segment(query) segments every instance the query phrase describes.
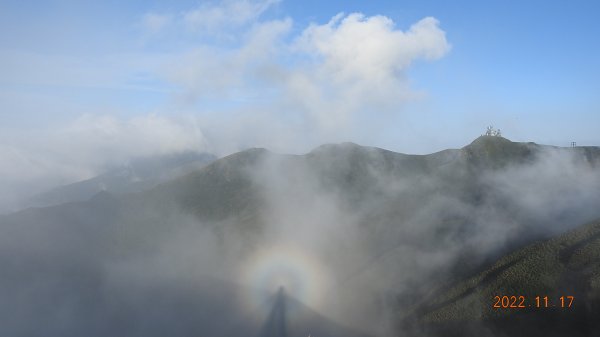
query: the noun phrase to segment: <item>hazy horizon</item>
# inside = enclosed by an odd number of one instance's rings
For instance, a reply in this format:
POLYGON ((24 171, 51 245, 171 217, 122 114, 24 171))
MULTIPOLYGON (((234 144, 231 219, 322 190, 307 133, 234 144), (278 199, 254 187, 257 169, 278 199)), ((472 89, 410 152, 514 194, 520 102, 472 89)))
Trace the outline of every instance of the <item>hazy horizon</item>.
POLYGON ((447 336, 446 331, 475 336, 513 335, 541 328, 588 336, 600 330, 594 319, 600 310, 600 116, 600 2, 591 0, 559 1, 360 1, 224 0, 132 1, 0 1, 0 334, 10 336, 187 336, 336 337, 447 336), (573 310, 499 310, 488 303, 495 297, 538 296, 576 296, 573 310), (500 131, 503 137, 481 137, 489 125, 500 131))
POLYGON ((421 154, 465 146, 492 124, 509 139, 560 146, 600 144, 595 126, 600 124, 599 103, 600 49, 593 41, 600 31, 594 15, 599 9, 595 1, 577 1, 563 4, 542 2, 452 2, 421 1, 410 3, 339 1, 324 3, 269 0, 146 2, 126 3, 52 0, 25 5, 7 1, 0 5, 0 188, 4 191, 3 202, 54 186, 91 177, 107 168, 130 158, 193 150, 221 155, 252 147, 264 147, 280 153, 303 153, 323 143, 352 142, 399 152, 421 154))

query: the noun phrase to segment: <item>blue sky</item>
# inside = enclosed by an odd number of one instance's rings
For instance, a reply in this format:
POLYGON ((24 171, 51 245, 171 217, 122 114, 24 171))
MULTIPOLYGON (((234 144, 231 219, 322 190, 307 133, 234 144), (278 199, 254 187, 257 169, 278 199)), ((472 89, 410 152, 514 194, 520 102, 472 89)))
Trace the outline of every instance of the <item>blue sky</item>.
POLYGON ((131 156, 148 155, 192 148, 222 154, 257 145, 281 152, 304 152, 322 143, 349 141, 410 153, 424 153, 465 146, 493 123, 508 139, 567 146, 574 140, 581 145, 600 145, 600 95, 600 24, 597 19, 600 8, 598 1, 284 1, 271 0, 179 1, 4 1, 0 3, 0 155, 4 159, 0 173, 12 184, 48 180, 48 171, 59 175, 54 184, 84 178, 131 156))
MULTIPOLYGON (((293 21, 291 40, 311 23, 324 24, 338 13, 362 12, 367 16, 384 15, 393 20, 397 28, 403 30, 424 17, 433 16, 438 20, 452 48, 445 56, 433 62, 417 61, 406 71, 413 88, 424 91, 426 98, 403 107, 398 114, 406 116, 394 122, 408 125, 435 146, 462 146, 464 141, 477 135, 484 125, 493 124, 502 129, 509 138, 553 143, 563 145, 574 139, 587 144, 599 144, 593 125, 600 125, 599 98, 600 53, 597 38, 600 29, 595 16, 600 8, 596 1, 451 1, 400 1, 378 2, 352 1, 284 1, 271 5, 255 22, 290 17, 293 21), (448 135, 464 132, 464 137, 448 135)), ((116 114, 123 117, 139 114, 158 113, 169 110, 177 88, 160 74, 152 73, 161 53, 170 54, 192 50, 202 44, 235 45, 237 41, 228 41, 199 32, 177 32, 147 39, 139 24, 145 14, 151 13, 175 15, 202 6, 203 2, 109 1, 13 1, 0 4, 0 54, 17 54, 4 64, 3 73, 14 73, 0 81, 3 94, 0 116, 3 128, 44 127, 53 123, 64 123, 82 114, 116 114), (109 60, 124 55, 132 58, 147 57, 148 66, 132 70, 129 61, 109 60), (62 69, 56 69, 56 63, 75 72, 60 79, 62 69), (21 53, 31 56, 31 60, 21 57, 21 53), (98 61, 102 69, 92 69, 98 61)), ((407 152, 410 148, 394 145, 394 136, 371 141, 407 152)), ((209 104, 230 104, 224 99, 217 99, 209 104)), ((368 136, 359 139, 369 142, 368 136)), ((418 146, 416 151, 428 149, 418 146)))

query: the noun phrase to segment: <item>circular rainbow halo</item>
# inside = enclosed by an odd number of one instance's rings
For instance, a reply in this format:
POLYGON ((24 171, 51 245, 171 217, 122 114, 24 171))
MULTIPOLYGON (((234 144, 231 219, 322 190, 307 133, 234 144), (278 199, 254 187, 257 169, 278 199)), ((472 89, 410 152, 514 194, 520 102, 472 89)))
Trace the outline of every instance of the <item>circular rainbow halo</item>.
POLYGON ((250 287, 246 298, 249 309, 253 310, 259 307, 263 307, 268 300, 281 289, 284 289, 286 294, 311 307, 318 307, 329 284, 329 277, 326 270, 312 254, 309 249, 304 249, 294 244, 279 244, 258 250, 245 264, 241 272, 241 280, 250 287))

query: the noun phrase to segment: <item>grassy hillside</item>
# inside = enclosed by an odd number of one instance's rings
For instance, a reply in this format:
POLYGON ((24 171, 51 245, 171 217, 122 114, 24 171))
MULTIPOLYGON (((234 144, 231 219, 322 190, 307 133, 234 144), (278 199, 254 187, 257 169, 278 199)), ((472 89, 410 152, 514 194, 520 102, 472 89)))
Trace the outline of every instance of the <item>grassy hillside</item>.
MULTIPOLYGON (((490 310, 493 293, 528 296, 539 293, 551 296, 575 294, 578 303, 594 303, 600 284, 598 267, 599 224, 593 224, 548 242, 539 240, 579 224, 591 217, 600 218, 600 180, 596 171, 600 156, 598 148, 561 149, 526 143, 517 143, 498 137, 481 137, 461 149, 450 149, 427 155, 409 155, 349 143, 324 145, 304 155, 280 155, 261 149, 251 149, 222 158, 198 170, 140 192, 122 195, 102 192, 87 201, 73 202, 0 216, 0 267, 8 277, 0 279, 0 294, 5 304, 0 309, 0 335, 44 335, 30 328, 31 317, 44 317, 45 335, 88 336, 90 327, 106 327, 97 336, 129 331, 131 336, 165 335, 189 331, 201 335, 210 320, 212 331, 217 331, 218 318, 241 308, 228 299, 227 288, 215 296, 211 284, 244 282, 237 273, 256 248, 293 243, 303 246, 338 284, 333 291, 327 291, 321 300, 335 302, 345 325, 366 332, 369 324, 377 327, 388 322, 390 308, 395 309, 394 322, 416 322, 434 331, 450 332, 453 324, 463 327, 465 321, 501 325, 516 313, 490 310), (534 241, 538 243, 512 254, 505 254, 534 241)), ((573 317, 584 320, 591 311, 575 308, 573 317)))
POLYGON ((597 318, 600 313, 600 220, 580 227, 550 240, 535 243, 501 258, 484 270, 455 284, 434 290, 413 311, 405 312, 404 319, 417 320, 425 326, 436 328, 443 335, 448 335, 452 330, 456 335, 467 325, 473 326, 479 324, 497 332, 511 332, 517 335, 523 335, 532 329, 553 330, 552 334, 589 335, 590 329, 598 332, 597 318), (525 296, 524 308, 494 308, 495 296, 525 296), (562 308, 561 296, 574 296, 572 308, 562 308), (547 295, 550 302, 547 309, 543 298, 547 295), (537 295, 541 297, 538 309, 537 295))

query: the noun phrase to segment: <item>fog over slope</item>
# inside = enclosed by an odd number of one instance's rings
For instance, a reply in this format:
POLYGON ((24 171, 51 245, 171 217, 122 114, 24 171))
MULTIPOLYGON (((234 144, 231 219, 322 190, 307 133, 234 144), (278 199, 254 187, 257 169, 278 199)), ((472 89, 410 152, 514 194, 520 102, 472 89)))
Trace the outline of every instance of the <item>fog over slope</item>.
POLYGON ((216 159, 215 155, 186 151, 167 155, 136 158, 127 161, 123 164, 109 170, 99 175, 89 179, 54 188, 32 196, 21 202, 21 208, 49 206, 68 202, 81 201, 87 200, 100 191, 105 191, 115 194, 124 194, 145 191, 161 183, 201 168, 216 159))
POLYGON ((400 326, 418 336, 501 336, 505 335, 516 336, 538 335, 551 336, 596 336, 600 330, 600 323, 597 319, 600 309, 600 221, 594 221, 551 239, 535 243, 502 257, 483 270, 458 281, 433 290, 411 310, 402 313, 400 326), (495 296, 523 296, 519 301, 521 308, 494 308, 495 296))
POLYGON ((187 175, 161 184, 148 191, 118 196, 103 191, 86 202, 77 202, 0 216, 0 268, 7 277, 0 278, 0 334, 81 336, 238 335, 230 329, 239 327, 240 335, 257 334, 269 316, 269 304, 281 286, 291 298, 319 314, 307 322, 319 327, 330 324, 373 336, 396 336, 398 314, 408 310, 434 287, 462 278, 501 255, 535 240, 555 235, 600 216, 599 148, 557 148, 528 143, 515 143, 501 137, 481 137, 465 147, 422 156, 404 154, 347 143, 319 147, 304 155, 279 155, 263 149, 253 149, 230 155, 187 175))

